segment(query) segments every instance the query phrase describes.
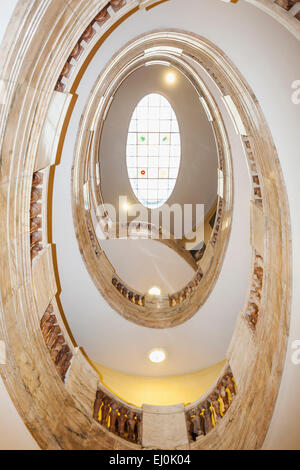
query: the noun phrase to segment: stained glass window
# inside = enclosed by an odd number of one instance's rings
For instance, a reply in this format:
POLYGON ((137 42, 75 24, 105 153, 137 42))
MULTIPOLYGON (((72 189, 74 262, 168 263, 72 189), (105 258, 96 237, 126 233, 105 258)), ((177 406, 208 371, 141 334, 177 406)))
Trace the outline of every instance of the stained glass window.
POLYGON ((174 189, 178 175, 181 155, 181 143, 178 122, 174 111, 168 100, 160 94, 153 93, 145 96, 138 104, 134 111, 130 122, 127 142, 126 157, 128 173, 132 189, 138 200, 145 206, 154 209, 163 205, 169 198, 174 189))

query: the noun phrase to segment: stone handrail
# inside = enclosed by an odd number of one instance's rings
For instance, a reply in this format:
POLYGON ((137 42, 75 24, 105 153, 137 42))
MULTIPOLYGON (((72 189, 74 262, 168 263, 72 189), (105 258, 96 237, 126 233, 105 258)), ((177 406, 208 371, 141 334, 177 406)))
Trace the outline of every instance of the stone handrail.
POLYGON ((188 432, 189 435, 192 440, 196 441, 198 436, 206 436, 217 425, 218 421, 222 419, 227 412, 237 392, 236 382, 235 381, 229 365, 224 374, 221 376, 213 390, 206 397, 195 403, 186 407, 185 410, 188 432))
POLYGON ((217 242, 220 229, 221 225, 221 221, 223 210, 223 199, 221 198, 219 198, 218 206, 217 210, 215 223, 214 225, 213 232, 211 238, 211 244, 214 246, 217 242))
POLYGON ((42 172, 36 172, 33 174, 31 195, 30 216, 30 240, 31 258, 33 259, 41 251, 43 247, 42 242, 42 233, 41 229, 42 225, 42 206, 41 202, 42 198, 42 190, 43 176, 42 172))
POLYGON ((114 275, 112 279, 112 284, 119 292, 124 297, 134 304, 139 306, 141 307, 145 306, 145 296, 142 294, 134 292, 133 290, 128 287, 115 275, 114 275))
POLYGON ((273 0, 273 2, 281 7, 285 10, 287 11, 298 20, 300 20, 300 5, 299 8, 295 9, 293 8, 298 4, 296 3, 300 3, 300 0, 294 0, 296 1, 290 0, 273 0))
POLYGON ((260 178, 258 174, 257 165, 256 165, 253 151, 249 137, 243 136, 243 142, 249 166, 249 171, 251 175, 251 179, 253 194, 254 203, 261 208, 263 207, 263 197, 262 190, 260 182, 260 178))
POLYGON ((142 444, 142 409, 130 405, 118 399, 115 395, 111 394, 106 390, 104 392, 103 388, 98 388, 94 404, 93 418, 109 431, 124 439, 136 444, 142 444))
POLYGON ((193 294, 199 285, 203 276, 203 274, 200 268, 199 268, 197 273, 194 277, 192 281, 183 289, 176 293, 169 296, 169 305, 172 307, 177 306, 175 305, 181 304, 186 300, 190 299, 193 294))
MULTIPOLYGON (((197 401, 190 405, 185 406, 184 410, 186 419, 187 432, 190 439, 196 441, 199 436, 206 436, 218 423, 225 415, 229 409, 237 393, 237 386, 230 367, 227 363, 226 368, 214 387, 204 396, 197 401)), ((93 411, 93 418, 110 432, 139 446, 142 442, 143 414, 143 410, 123 401, 114 395, 101 384, 99 384, 96 394, 93 411)))
POLYGON ((263 275, 264 271, 263 266, 263 259, 258 253, 254 253, 254 264, 253 275, 250 290, 248 302, 245 313, 246 318, 251 330, 255 331, 256 326, 259 318, 261 298, 261 296, 263 285, 263 275))
POLYGON ((57 370, 62 380, 65 381, 66 375, 68 370, 70 366, 73 355, 69 347, 66 343, 65 339, 57 320, 56 316, 57 315, 53 314, 54 309, 51 303, 48 307, 41 319, 40 324, 41 331, 47 347, 50 352, 51 359, 54 363, 57 370))
POLYGON ((71 86, 68 82, 72 74, 74 68, 73 63, 75 60, 75 63, 79 61, 85 50, 85 49, 89 50, 89 44, 96 34, 96 30, 95 27, 101 28, 110 18, 109 8, 111 7, 114 13, 116 12, 126 5, 126 0, 110 0, 99 12, 90 23, 82 34, 69 56, 61 72, 57 82, 55 86, 55 90, 60 92, 64 92, 71 86))

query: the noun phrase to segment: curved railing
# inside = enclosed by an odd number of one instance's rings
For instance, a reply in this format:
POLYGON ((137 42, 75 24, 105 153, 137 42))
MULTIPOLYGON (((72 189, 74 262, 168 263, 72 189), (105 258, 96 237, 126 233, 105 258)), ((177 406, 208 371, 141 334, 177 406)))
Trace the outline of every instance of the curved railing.
POLYGON ((119 399, 113 394, 111 393, 100 384, 98 389, 97 389, 93 412, 93 418, 110 432, 130 442, 140 445, 142 444, 142 412, 141 408, 135 407, 119 399))
POLYGON ((53 313, 54 309, 52 304, 50 304, 41 319, 40 324, 41 331, 46 345, 49 351, 52 360, 59 375, 63 381, 65 381, 66 375, 71 363, 73 355, 69 346, 66 342, 65 338, 59 325, 56 315, 53 313))
POLYGON ((237 392, 237 386, 229 365, 226 370, 218 380, 216 385, 202 398, 193 404, 185 407, 185 413, 189 437, 195 442, 199 436, 206 436, 211 430, 215 428, 220 420, 225 416, 231 405, 237 392))
MULTIPOLYGON (((237 394, 237 386, 230 367, 227 363, 222 374, 215 384, 207 393, 192 404, 186 405, 184 408, 188 440, 195 441, 201 436, 205 436, 216 427, 220 421, 224 418, 237 394)), ((126 440, 138 445, 142 445, 143 413, 143 409, 132 405, 121 400, 99 383, 94 403, 93 412, 93 418, 108 431, 126 440)))
POLYGON ((274 3, 281 7, 285 10, 291 14, 289 15, 299 20, 300 20, 300 4, 299 0, 294 0, 296 1, 290 0, 275 0, 273 1, 269 0, 272 2, 270 3, 274 3))
POLYGON ((35 258, 40 251, 41 251, 43 247, 42 240, 42 202, 41 204, 43 188, 42 190, 43 178, 43 173, 38 171, 33 174, 31 195, 30 216, 30 239, 31 259, 35 258))
POLYGON ((169 304, 171 307, 175 307, 176 305, 180 305, 185 301, 190 299, 199 285, 203 277, 203 273, 201 269, 199 267, 198 271, 192 280, 192 281, 187 284, 188 285, 176 293, 171 295, 169 295, 169 304))
POLYGON ((60 74, 57 82, 55 86, 55 91, 64 92, 68 88, 69 90, 73 80, 71 79, 76 78, 76 73, 73 74, 74 69, 76 69, 86 52, 90 50, 90 44, 94 38, 94 42, 98 39, 99 33, 106 25, 109 19, 110 20, 112 15, 118 16, 115 14, 120 10, 124 9, 127 3, 129 4, 138 5, 138 1, 133 2, 124 0, 109 0, 106 4, 93 19, 86 28, 77 42, 70 54, 60 74))
POLYGON ((124 284, 125 283, 115 275, 114 275, 112 279, 112 284, 118 291, 122 296, 132 303, 141 307, 145 306, 145 295, 136 292, 131 289, 131 288, 124 284))
POLYGON ((260 313, 261 298, 263 286, 263 276, 264 272, 263 265, 263 257, 254 251, 253 271, 252 282, 251 281, 249 296, 247 306, 245 310, 245 316, 251 330, 255 331, 256 326, 258 322, 260 313))

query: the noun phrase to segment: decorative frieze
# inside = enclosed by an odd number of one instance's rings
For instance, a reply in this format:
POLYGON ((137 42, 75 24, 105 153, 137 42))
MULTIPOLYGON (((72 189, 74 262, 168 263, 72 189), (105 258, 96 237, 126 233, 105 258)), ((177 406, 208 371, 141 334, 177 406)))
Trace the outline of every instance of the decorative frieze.
POLYGON ((101 27, 110 17, 110 16, 107 10, 107 6, 106 6, 98 13, 94 19, 95 22, 101 27))
POLYGON ((211 243, 214 247, 217 242, 221 226, 221 222, 223 210, 223 199, 221 198, 219 198, 218 208, 217 209, 216 218, 211 239, 211 243))
POLYGON ((261 299, 263 284, 263 271, 264 273, 263 264, 263 258, 259 254, 255 253, 254 266, 253 274, 248 302, 245 314, 248 324, 252 331, 254 331, 256 327, 259 318, 261 299))
MULTIPOLYGON (((203 276, 201 269, 199 268, 198 272, 194 277, 192 281, 183 289, 175 294, 169 295, 169 306, 174 307, 181 304, 190 298, 196 290, 200 283, 203 276)), ((139 293, 134 292, 126 286, 123 283, 115 274, 112 279, 112 285, 117 289, 120 294, 134 304, 141 307, 145 307, 146 296, 139 293)), ((156 300, 156 304, 160 303, 159 302, 159 298, 164 296, 157 296, 156 300)))
POLYGON ((261 208, 263 207, 263 196, 260 179, 258 173, 257 167, 253 151, 250 140, 247 136, 243 136, 243 142, 248 161, 248 164, 251 177, 253 196, 254 203, 261 208))
POLYGON ((294 18, 299 21, 300 21, 300 0, 293 0, 295 1, 289 0, 269 0, 271 4, 272 3, 273 3, 277 5, 287 12, 289 16, 294 18))
POLYGON ((193 295, 200 283, 202 278, 203 278, 203 274, 200 268, 199 269, 199 270, 192 281, 188 284, 185 288, 178 292, 169 296, 169 303, 170 307, 174 307, 183 303, 183 302, 187 300, 193 295))
POLYGON ((113 276, 112 281, 112 285, 118 290, 120 294, 134 304, 141 307, 145 306, 145 296, 134 292, 128 288, 115 276, 113 276))
POLYGON ((206 245, 203 241, 203 243, 200 249, 196 250, 190 250, 191 255, 192 255, 196 262, 200 261, 203 257, 206 249, 206 245))
POLYGON ((87 221, 87 225, 89 236, 91 243, 91 244, 96 255, 97 256, 99 256, 101 253, 101 249, 97 240, 97 238, 93 228, 88 220, 87 221))
POLYGON ((96 34, 96 30, 93 26, 96 24, 98 27, 102 27, 110 17, 108 9, 110 6, 115 13, 122 8, 126 4, 126 0, 111 0, 106 6, 102 8, 92 21, 87 27, 82 34, 80 38, 74 47, 63 68, 61 72, 55 87, 55 90, 59 92, 64 92, 66 88, 66 84, 64 83, 64 79, 68 79, 71 75, 73 66, 71 62, 73 60, 78 61, 86 47, 87 47, 89 43, 96 34))
POLYGON ((224 416, 227 412, 237 392, 236 384, 231 370, 229 367, 226 372, 219 380, 216 386, 209 396, 201 402, 194 405, 194 407, 186 406, 186 418, 189 437, 196 442, 197 437, 201 436, 206 436, 212 429, 216 427, 218 423, 224 416))
POLYGON ((124 0, 111 0, 110 3, 110 4, 114 10, 114 11, 118 11, 121 8, 126 4, 126 1, 124 0))
POLYGON ((103 390, 98 389, 96 393, 96 398, 94 403, 93 418, 109 431, 124 439, 137 444, 141 444, 142 436, 142 410, 137 409, 119 401, 114 397, 108 396, 103 390))
POLYGON ((278 5, 288 11, 297 3, 300 1, 298 0, 294 1, 290 0, 275 0, 274 3, 278 5))
POLYGON ((42 194, 43 172, 36 172, 33 174, 31 195, 30 214, 30 238, 31 256, 32 260, 43 248, 42 241, 42 206, 41 202, 42 198, 42 194))
POLYGON ((41 319, 40 324, 41 331, 47 347, 50 353, 51 358, 54 363, 57 370, 62 380, 64 381, 68 370, 70 366, 71 362, 73 356, 69 346, 67 344, 63 335, 60 327, 58 324, 57 319, 54 313, 53 314, 54 309, 52 304, 50 304, 41 319))

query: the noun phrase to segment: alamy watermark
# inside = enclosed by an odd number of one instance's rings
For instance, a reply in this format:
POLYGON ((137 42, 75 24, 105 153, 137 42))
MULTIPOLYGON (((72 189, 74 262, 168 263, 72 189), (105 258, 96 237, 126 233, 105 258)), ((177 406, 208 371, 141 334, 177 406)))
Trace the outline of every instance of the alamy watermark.
POLYGON ((296 80, 292 83, 291 87, 295 90, 292 94, 291 97, 292 103, 296 105, 300 104, 300 80, 296 80))
POLYGON ((291 360, 294 365, 299 365, 300 363, 300 340, 294 340, 292 344, 292 349, 295 350, 292 354, 291 360))
POLYGON ((192 242, 193 244, 204 240, 204 204, 177 204, 169 205, 165 203, 162 207, 149 211, 149 209, 141 204, 129 204, 126 196, 119 196, 118 208, 111 204, 107 204, 99 205, 97 209, 97 225, 95 228, 98 239, 130 238, 173 239, 184 239, 187 243, 192 242))

